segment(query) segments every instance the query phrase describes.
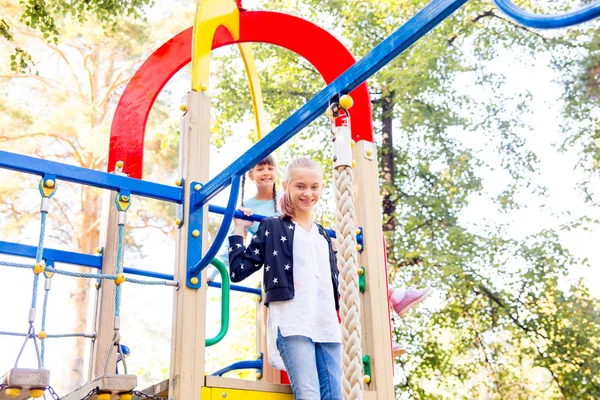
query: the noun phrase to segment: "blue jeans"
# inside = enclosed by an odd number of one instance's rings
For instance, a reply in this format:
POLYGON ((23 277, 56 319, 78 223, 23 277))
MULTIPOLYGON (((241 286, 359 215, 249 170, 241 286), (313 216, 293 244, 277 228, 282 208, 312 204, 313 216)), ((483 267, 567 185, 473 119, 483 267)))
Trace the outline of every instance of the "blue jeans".
POLYGON ((295 400, 342 400, 341 380, 342 376, 341 363, 341 343, 316 343, 304 336, 292 336, 284 337, 278 332, 276 344, 288 373, 295 400))

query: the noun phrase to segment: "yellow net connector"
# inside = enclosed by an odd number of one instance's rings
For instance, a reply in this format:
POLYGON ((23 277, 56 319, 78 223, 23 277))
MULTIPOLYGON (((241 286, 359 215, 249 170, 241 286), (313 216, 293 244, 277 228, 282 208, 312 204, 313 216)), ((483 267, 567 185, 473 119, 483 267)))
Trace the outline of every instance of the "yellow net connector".
POLYGON ((55 179, 43 177, 40 182, 39 187, 42 197, 46 198, 50 198, 53 196, 57 189, 57 187, 55 179))
POLYGON ((5 394, 9 397, 17 397, 20 395, 21 391, 21 389, 17 388, 6 388, 5 390, 5 394))
POLYGON ((125 282, 126 280, 126 278, 124 274, 118 274, 115 280, 114 281, 116 285, 119 285, 125 282))
POLYGON ((40 340, 46 339, 48 335, 47 336, 47 332, 43 331, 40 331, 37 336, 40 340))
POLYGON ((346 94, 340 97, 339 102, 340 106, 345 109, 350 109, 353 105, 353 100, 351 96, 346 94))
POLYGON ((33 270, 34 274, 38 275, 45 271, 45 264, 42 262, 35 264, 33 270))
POLYGON ((43 389, 31 389, 30 392, 30 397, 35 398, 39 398, 43 396, 45 390, 43 389))

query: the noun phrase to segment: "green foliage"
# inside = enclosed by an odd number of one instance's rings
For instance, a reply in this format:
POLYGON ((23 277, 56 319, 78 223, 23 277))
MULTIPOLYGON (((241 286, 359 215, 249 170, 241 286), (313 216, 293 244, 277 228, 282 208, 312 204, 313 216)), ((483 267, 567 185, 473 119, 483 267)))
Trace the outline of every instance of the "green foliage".
MULTIPOLYGON (((545 188, 537 186, 538 158, 527 143, 525 115, 529 113, 532 94, 519 88, 507 94, 505 75, 491 66, 503 54, 520 52, 533 58, 551 53, 553 64, 571 84, 566 86, 566 107, 587 130, 587 138, 573 136, 565 147, 589 143, 589 154, 600 154, 593 140, 600 138, 597 119, 585 120, 586 115, 597 115, 595 75, 596 60, 571 57, 585 45, 595 56, 596 25, 590 26, 586 37, 578 37, 578 30, 543 35, 517 25, 506 19, 490 1, 471 1, 369 80, 380 160, 391 154, 390 176, 382 174, 380 183, 384 204, 391 204, 390 212, 384 215, 391 283, 400 286, 434 286, 439 306, 411 313, 402 319, 394 318, 394 337, 408 349, 409 355, 398 360, 404 377, 397 387, 396 398, 444 399, 471 398, 507 399, 552 398, 590 399, 600 397, 599 372, 598 300, 591 296, 583 282, 568 280, 569 270, 586 266, 586 261, 577 259, 561 244, 560 233, 594 221, 577 221, 554 231, 542 231, 518 241, 507 235, 505 226, 484 221, 476 226, 465 226, 461 216, 476 196, 488 196, 481 176, 497 167, 470 144, 471 135, 484 135, 486 155, 492 151, 509 180, 505 188, 491 197, 504 213, 521 208, 520 195, 545 196, 545 188), (392 132, 382 132, 388 123, 392 132)), ((428 2, 424 0, 363 2, 356 0, 312 0, 296 1, 275 0, 263 2, 260 8, 293 13, 314 22, 340 37, 357 57, 363 56, 428 2)), ((266 107, 273 126, 284 120, 323 86, 321 78, 305 60, 268 45, 254 45, 266 107)), ((251 106, 245 77, 236 53, 225 54, 216 61, 220 75, 214 94, 217 141, 224 144, 236 124, 251 119, 251 106)), ((327 170, 331 167, 326 118, 315 121, 278 153, 282 164, 299 153, 317 158, 327 170)), ((566 6, 551 3, 542 5, 520 4, 544 12, 557 12, 566 6)))
MULTIPOLYGON (((36 0, 20 0, 19 4, 23 7, 19 21, 29 28, 40 33, 44 40, 57 45, 62 30, 61 23, 63 19, 70 19, 82 25, 91 18, 99 22, 105 30, 115 32, 126 17, 133 18, 142 18, 145 10, 155 2, 151 0, 101 0, 83 1, 79 0, 71 1, 60 0, 56 1, 36 0)), ((11 70, 15 72, 26 71, 32 67, 33 61, 27 50, 15 47, 14 59, 20 62, 11 62, 11 70)), ((10 42, 14 41, 10 25, 3 18, 0 22, 0 35, 10 42)))

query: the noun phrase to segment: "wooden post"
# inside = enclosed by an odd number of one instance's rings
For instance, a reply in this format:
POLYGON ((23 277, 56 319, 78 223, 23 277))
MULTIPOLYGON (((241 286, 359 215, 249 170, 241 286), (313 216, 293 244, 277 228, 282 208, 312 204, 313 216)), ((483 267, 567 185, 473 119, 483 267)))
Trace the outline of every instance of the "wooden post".
POLYGON ((267 331, 267 318, 268 309, 264 306, 263 302, 257 302, 256 313, 256 343, 257 353, 263 353, 263 375, 261 379, 262 382, 271 383, 281 383, 281 371, 271 366, 268 361, 267 331))
MULTIPOLYGON (((169 389, 169 400, 200 399, 204 382, 205 364, 205 337, 206 283, 198 290, 187 288, 186 281, 188 240, 191 236, 187 219, 190 208, 190 182, 207 182, 209 177, 210 121, 210 99, 206 94, 199 92, 189 92, 184 98, 182 104, 186 104, 186 110, 181 119, 181 130, 179 154, 179 163, 184 181, 184 223, 178 231, 175 270, 174 276, 180 283, 179 290, 174 292, 169 389)), ((207 249, 207 237, 208 215, 206 211, 203 216, 202 248, 207 249)), ((206 273, 203 272, 200 282, 206 282, 206 273)))
POLYGON ((364 399, 394 399, 393 378, 393 360, 391 350, 391 340, 389 308, 387 298, 387 272, 385 265, 383 243, 382 221, 377 156, 376 149, 373 143, 365 141, 361 141, 356 144, 353 155, 357 165, 354 170, 355 182, 355 203, 357 227, 362 227, 365 248, 363 252, 359 254, 359 266, 365 267, 366 289, 361 296, 361 321, 363 338, 362 340, 363 354, 371 357, 371 384, 365 384, 364 390, 365 394, 364 399))
MULTIPOLYGON (((113 281, 102 280, 100 288, 96 292, 96 303, 94 329, 97 337, 92 341, 90 366, 87 380, 90 381, 103 375, 107 355, 113 342, 114 332, 115 292, 115 285, 113 281)), ((102 220, 100 232, 100 245, 103 249, 103 257, 102 274, 116 274, 116 258, 118 243, 118 231, 117 218, 118 212, 114 203, 115 192, 104 191, 103 199, 102 220)), ((117 352, 113 350, 108 367, 107 374, 114 374, 116 367, 117 352)))

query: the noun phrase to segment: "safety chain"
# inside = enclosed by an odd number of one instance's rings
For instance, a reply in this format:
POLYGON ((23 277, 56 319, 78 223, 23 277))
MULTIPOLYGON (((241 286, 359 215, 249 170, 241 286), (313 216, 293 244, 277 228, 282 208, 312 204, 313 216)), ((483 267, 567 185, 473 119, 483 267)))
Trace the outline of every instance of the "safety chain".
POLYGON ((97 387, 92 390, 85 396, 80 400, 86 400, 99 393, 100 392, 99 387, 97 387))
POLYGON ((46 390, 49 392, 53 400, 60 400, 60 398, 51 386, 48 386, 46 390))
POLYGON ((134 390, 136 391, 132 391, 132 394, 142 399, 161 400, 167 400, 167 398, 161 397, 160 397, 157 395, 149 395, 140 391, 134 390))

